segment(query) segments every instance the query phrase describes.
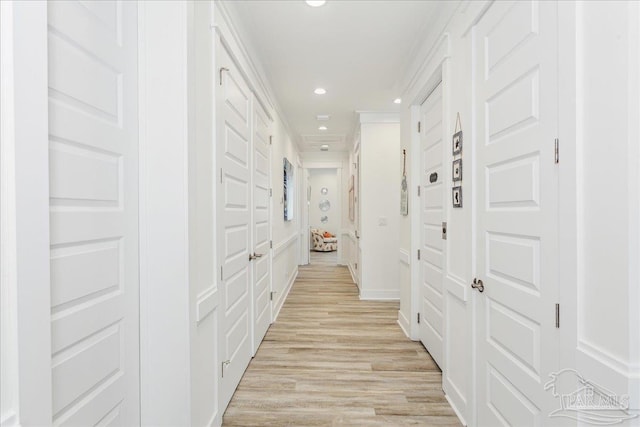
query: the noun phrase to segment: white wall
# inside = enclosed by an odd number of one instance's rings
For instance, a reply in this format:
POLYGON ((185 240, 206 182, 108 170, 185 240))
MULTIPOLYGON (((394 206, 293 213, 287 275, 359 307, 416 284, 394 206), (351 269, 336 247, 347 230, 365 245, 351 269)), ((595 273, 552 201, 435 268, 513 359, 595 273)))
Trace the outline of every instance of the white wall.
POLYGON ((361 114, 361 177, 360 200, 362 217, 360 223, 360 247, 362 251, 360 295, 364 299, 399 299, 399 262, 398 258, 400 238, 399 233, 400 192, 401 172, 398 167, 400 156, 400 128, 396 115, 389 121, 389 115, 361 114))
POLYGON ((309 209, 309 221, 310 227, 323 229, 339 237, 342 226, 342 215, 340 203, 341 190, 338 186, 338 178, 337 169, 309 169, 310 174, 311 198, 309 209), (324 213, 319 207, 319 203, 323 200, 328 200, 330 204, 330 209, 324 213), (328 194, 322 196, 321 191, 322 188, 327 188, 328 194), (327 216, 328 220, 325 224, 320 221, 323 216, 327 216))
MULTIPOLYGON (((298 230, 301 217, 299 211, 294 211, 294 218, 290 221, 284 221, 284 206, 283 197, 284 193, 283 170, 283 158, 287 157, 294 166, 297 162, 298 153, 295 145, 286 132, 282 124, 278 120, 274 140, 274 148, 272 152, 273 218, 273 240, 274 244, 273 279, 272 287, 275 292, 275 314, 279 312, 298 272, 298 243, 299 235, 298 230)), ((300 176, 294 172, 293 181, 294 189, 298 188, 302 181, 300 176)), ((297 200, 292 201, 294 207, 297 200)))
POLYGON ((140 176, 141 193, 140 198, 140 244, 141 308, 140 312, 141 362, 141 419, 143 425, 191 425, 191 368, 189 252, 188 181, 188 145, 190 136, 188 128, 187 43, 188 28, 187 11, 189 2, 141 2, 139 6, 140 32, 140 176))
POLYGON ((297 211, 299 194, 297 190, 303 181, 297 172, 298 154, 297 147, 290 137, 287 129, 281 119, 277 116, 274 123, 274 134, 271 155, 271 179, 273 192, 272 201, 272 229, 273 249, 272 286, 274 293, 274 314, 279 312, 298 272, 298 250, 299 228, 301 217, 300 212, 297 211), (283 161, 285 157, 291 162, 293 169, 294 200, 292 202, 294 207, 294 218, 290 221, 284 221, 284 202, 283 161))
POLYGON ((360 286, 360 275, 361 269, 357 268, 360 261, 359 235, 360 219, 360 211, 359 190, 360 186, 359 177, 359 172, 357 164, 360 153, 360 134, 358 133, 354 139, 352 150, 350 150, 347 171, 348 181, 345 187, 346 197, 346 210, 345 229, 343 242, 345 246, 345 254, 343 258, 343 263, 348 266, 354 282, 360 286), (353 176, 353 190, 354 194, 353 219, 349 218, 349 190, 351 186, 351 179, 353 176))
MULTIPOLYGON (((398 322, 401 327, 407 336, 414 340, 418 338, 412 332, 411 319, 413 315, 412 310, 411 265, 415 256, 411 257, 415 252, 412 247, 411 233, 412 219, 412 212, 417 210, 413 205, 417 202, 413 198, 417 189, 418 183, 412 181, 412 164, 414 163, 412 155, 412 139, 410 129, 413 129, 412 123, 418 120, 411 117, 410 105, 407 101, 409 105, 405 111, 404 107, 400 117, 400 126, 401 130, 400 151, 406 150, 406 169, 409 200, 409 213, 407 216, 399 215, 399 248, 398 257, 400 261, 399 268, 399 288, 400 308, 398 314, 398 322)), ((400 160, 399 170, 402 171, 403 163, 401 155, 400 160)))
MULTIPOLYGON (((575 168, 560 178, 568 182, 561 196, 575 202, 575 207, 562 204, 561 218, 565 221, 564 227, 574 228, 573 239, 561 253, 570 252, 566 276, 571 286, 562 294, 562 305, 568 308, 566 322, 573 333, 565 335, 563 342, 569 342, 564 363, 571 363, 571 349, 575 356, 575 366, 584 377, 620 394, 629 394, 637 414, 640 409, 640 296, 640 212, 639 208, 640 190, 640 107, 640 5, 636 2, 583 2, 565 11, 576 20, 565 24, 564 39, 576 45, 566 45, 567 51, 560 53, 576 60, 561 59, 561 66, 566 68, 564 84, 576 99, 569 98, 564 106, 565 121, 561 122, 561 164, 566 161, 575 168), (577 250, 574 269, 572 253, 577 250)), ((640 425, 640 419, 636 419, 633 425, 640 425)))
POLYGON ((210 28, 212 20, 212 5, 208 2, 193 2, 188 4, 188 42, 189 114, 188 118, 189 136, 188 172, 189 186, 189 301, 190 316, 189 330, 191 345, 190 361, 191 365, 191 421, 193 425, 212 425, 221 414, 217 405, 219 364, 217 358, 218 301, 215 268, 215 180, 217 176, 214 159, 215 152, 214 123, 214 68, 214 38, 210 28))
POLYGON ((3 95, 0 99, 0 182, 1 187, 0 198, 0 354, 0 426, 18 425, 19 400, 18 395, 18 361, 17 318, 17 287, 15 257, 16 247, 15 224, 15 185, 14 156, 15 144, 13 128, 13 57, 12 34, 13 17, 12 2, 0 2, 0 91, 3 95))

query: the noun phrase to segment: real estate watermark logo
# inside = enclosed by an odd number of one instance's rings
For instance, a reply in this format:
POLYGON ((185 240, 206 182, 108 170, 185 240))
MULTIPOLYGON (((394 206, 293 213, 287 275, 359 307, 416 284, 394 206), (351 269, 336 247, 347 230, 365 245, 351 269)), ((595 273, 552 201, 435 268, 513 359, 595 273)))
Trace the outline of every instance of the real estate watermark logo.
POLYGON ((611 425, 620 424, 628 420, 638 417, 638 415, 629 413, 629 395, 616 395, 616 394, 599 385, 587 380, 574 369, 565 369, 549 374, 550 380, 544 385, 544 389, 552 392, 554 397, 559 399, 560 407, 550 413, 548 417, 565 417, 596 425, 611 425), (572 384, 576 388, 563 394, 561 385, 572 384))

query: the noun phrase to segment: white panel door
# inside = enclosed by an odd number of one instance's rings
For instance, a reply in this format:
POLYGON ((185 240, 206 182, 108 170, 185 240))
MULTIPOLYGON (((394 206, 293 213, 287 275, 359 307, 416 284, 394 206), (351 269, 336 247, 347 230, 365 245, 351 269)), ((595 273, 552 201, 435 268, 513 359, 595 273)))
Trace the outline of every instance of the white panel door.
POLYGON ((252 231, 253 235, 253 288, 252 292, 253 302, 254 334, 253 353, 254 356, 272 321, 271 284, 270 216, 270 121, 264 110, 254 98, 254 106, 253 149, 253 160, 252 164, 253 182, 253 217, 252 221, 253 227, 252 231))
POLYGON ((217 44, 219 72, 216 77, 218 81, 217 110, 217 157, 220 169, 217 200, 218 246, 220 273, 220 331, 219 336, 221 364, 220 407, 224 412, 252 356, 252 346, 251 279, 252 231, 251 216, 251 93, 239 71, 223 47, 217 44))
POLYGON ((555 160, 554 140, 557 135, 557 2, 518 1, 514 2, 495 2, 475 28, 474 40, 477 140, 477 278, 483 281, 484 292, 473 291, 477 332, 477 386, 478 424, 484 426, 510 425, 533 426, 549 424, 548 413, 559 404, 543 386, 550 373, 558 369, 558 332, 555 326, 555 307, 558 283, 557 194, 558 178, 555 160))
POLYGON ((421 107, 420 122, 421 189, 420 268, 419 336, 422 343, 438 365, 442 367, 443 349, 443 279, 444 245, 441 228, 444 215, 443 205, 445 185, 443 166, 442 117, 442 85, 440 82, 421 107))
POLYGON ((53 425, 136 425, 140 423, 139 404, 139 350, 138 207, 137 72, 137 8, 135 3, 120 1, 82 2, 48 2, 49 117, 50 147, 51 312, 52 354, 51 364, 53 425))

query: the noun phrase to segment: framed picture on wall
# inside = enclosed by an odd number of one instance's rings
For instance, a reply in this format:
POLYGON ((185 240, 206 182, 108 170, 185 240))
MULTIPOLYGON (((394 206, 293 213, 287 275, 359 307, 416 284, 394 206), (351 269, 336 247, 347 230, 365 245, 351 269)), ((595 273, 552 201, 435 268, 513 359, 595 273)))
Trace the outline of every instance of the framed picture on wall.
POLYGON ((452 203, 454 208, 461 208, 462 206, 462 188, 461 186, 457 186, 452 188, 452 203))
POLYGON ((463 135, 462 131, 461 130, 453 134, 452 141, 452 153, 454 156, 462 153, 463 135))
POLYGON ((462 159, 458 159, 452 162, 452 180, 453 182, 457 182, 462 180, 462 159))

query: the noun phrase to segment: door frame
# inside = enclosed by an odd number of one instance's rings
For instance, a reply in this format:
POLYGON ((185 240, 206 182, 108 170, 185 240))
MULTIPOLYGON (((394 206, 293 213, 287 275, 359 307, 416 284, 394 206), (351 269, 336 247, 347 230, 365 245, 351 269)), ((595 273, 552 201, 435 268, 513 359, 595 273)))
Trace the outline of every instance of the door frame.
POLYGON ((13 228, 16 240, 2 243, 3 290, 13 294, 15 308, 10 314, 16 323, 8 326, 13 333, 12 339, 17 346, 12 355, 3 353, 3 360, 7 357, 17 363, 17 374, 9 390, 14 407, 6 414, 1 414, 3 423, 12 420, 23 425, 49 425, 52 419, 50 299, 49 188, 48 96, 48 53, 47 2, 2 2, 2 29, 3 47, 10 46, 11 51, 2 51, 3 106, 2 117, 2 236, 13 228), (5 264, 13 270, 5 277, 5 264), (13 217, 4 217, 7 212, 13 212, 13 217), (13 90, 5 92, 5 84, 13 90))
MULTIPOLYGON (((420 230, 421 226, 420 198, 417 194, 417 187, 421 181, 421 160, 419 155, 421 144, 421 135, 418 131, 418 123, 421 119, 421 106, 438 84, 442 84, 443 138, 444 182, 446 186, 450 186, 451 182, 447 167, 452 157, 447 147, 453 127, 455 114, 452 108, 453 97, 451 85, 453 73, 451 62, 451 43, 449 33, 444 33, 434 45, 433 52, 422 67, 421 75, 425 77, 408 89, 415 93, 409 106, 410 118, 410 151, 411 155, 409 192, 410 196, 410 227, 411 231, 410 274, 410 293, 411 297, 409 338, 415 341, 420 340, 417 318, 420 307, 420 264, 417 260, 417 252, 421 244, 420 230)), ((442 386, 447 400, 461 421, 468 425, 473 425, 475 420, 474 414, 475 402, 475 341, 469 342, 470 355, 467 363, 470 380, 464 396, 448 381, 447 366, 449 355, 447 298, 449 294, 465 304, 467 319, 463 320, 472 336, 475 330, 473 323, 473 308, 469 303, 468 283, 475 272, 475 253, 473 248, 467 255, 470 260, 465 272, 469 276, 460 278, 449 275, 447 269, 443 270, 443 329, 442 386)), ((474 190, 473 181, 466 185, 467 212, 464 220, 473 223, 475 212, 472 201, 474 190)), ((444 200, 443 220, 451 223, 450 194, 444 200)), ((467 151, 466 168, 472 173, 474 156, 473 143, 467 151)), ((449 243, 445 239, 443 249, 445 268, 449 263, 449 243)), ((467 129, 471 129, 471 123, 468 119, 467 129)), ((474 235, 473 224, 469 231, 474 235)))
MULTIPOLYGON (((339 213, 340 217, 340 227, 337 232, 338 240, 337 258, 336 265, 341 265, 343 249, 344 224, 343 211, 342 213, 343 198, 345 197, 343 185, 343 163, 338 161, 312 161, 306 162, 303 162, 303 174, 309 174, 311 169, 336 169, 337 180, 337 184, 339 191, 338 203, 336 209, 339 213)), ((310 231, 309 210, 309 204, 304 203, 304 207, 305 211, 302 213, 307 217, 306 226, 306 230, 304 224, 302 224, 301 231, 307 234, 307 246, 306 250, 308 255, 308 263, 310 263, 310 250, 311 252, 309 236, 310 231)))
MULTIPOLYGON (((447 135, 450 119, 450 98, 448 81, 450 81, 449 63, 449 46, 448 35, 444 36, 441 40, 437 53, 428 71, 425 75, 429 76, 412 102, 410 107, 411 117, 411 153, 419 153, 421 145, 420 134, 417 129, 420 120, 421 106, 438 84, 442 84, 443 119, 442 124, 443 134, 447 135)), ((410 185, 409 189, 410 197, 411 230, 421 230, 420 198, 417 194, 417 187, 421 181, 420 171, 421 165, 420 156, 414 154, 411 156, 410 185)), ((415 341, 419 341, 419 329, 417 321, 417 314, 419 310, 420 286, 420 264, 416 262, 410 262, 411 280, 411 303, 410 338, 415 341)), ((414 260, 421 243, 420 233, 411 232, 411 253, 410 260, 414 260)), ((444 218, 448 217, 448 209, 445 209, 444 218)), ((449 181, 445 179, 445 185, 449 181)), ((444 250, 446 255, 446 243, 444 250)), ((442 144, 446 144, 445 139, 442 144)))
MULTIPOLYGON (((250 217, 251 230, 250 235, 250 250, 255 252, 255 208, 254 204, 255 196, 255 152, 256 122, 258 114, 263 114, 268 124, 268 129, 269 141, 267 142, 268 164, 268 173, 267 184, 270 191, 268 195, 268 205, 267 209, 268 213, 269 231, 268 235, 269 247, 267 251, 269 272, 268 275, 268 292, 272 296, 273 288, 273 218, 273 207, 272 198, 273 179, 272 175, 273 133, 273 119, 258 99, 255 92, 251 91, 251 100, 250 153, 250 217)), ((250 264, 250 293, 251 326, 252 358, 256 354, 260 345, 264 339, 264 335, 258 344, 255 339, 256 311, 255 278, 255 264, 250 264)), ((270 297, 269 306, 269 325, 273 324, 274 320, 274 302, 270 297)))
MULTIPOLYGON (((418 120, 422 121, 422 107, 440 86, 442 119, 441 121, 442 137, 442 177, 443 193, 450 183, 450 179, 445 171, 448 171, 448 160, 450 156, 447 149, 448 145, 448 141, 444 136, 448 134, 446 124, 447 114, 445 114, 445 86, 442 80, 442 73, 436 73, 432 76, 436 79, 430 81, 433 85, 419 106, 418 113, 418 120)), ((445 357, 444 356, 444 348, 446 344, 445 335, 446 328, 445 327, 445 275, 447 271, 447 241, 444 239, 442 251, 442 281, 441 285, 442 293, 442 306, 440 307, 442 315, 442 351, 440 364, 436 363, 440 369, 444 372, 445 357)), ((422 148, 422 132, 418 132, 418 148, 412 157, 417 160, 419 167, 411 170, 417 174, 414 187, 422 187, 422 173, 423 169, 422 148)), ((416 309, 419 314, 422 303, 422 298, 423 278, 421 272, 421 260, 416 260, 415 265, 417 276, 417 292, 416 299, 417 305, 416 309)), ((422 205, 422 199, 426 194, 421 194, 417 199, 417 203, 414 203, 414 207, 418 209, 419 230, 421 230, 424 223, 422 205)), ((411 233, 412 239, 416 241, 419 249, 422 249, 424 245, 422 232, 417 233, 411 233)), ((442 218, 444 221, 448 216, 448 198, 443 194, 442 218)), ((417 322, 417 317, 416 315, 417 341, 422 342, 420 331, 421 326, 417 322)))

